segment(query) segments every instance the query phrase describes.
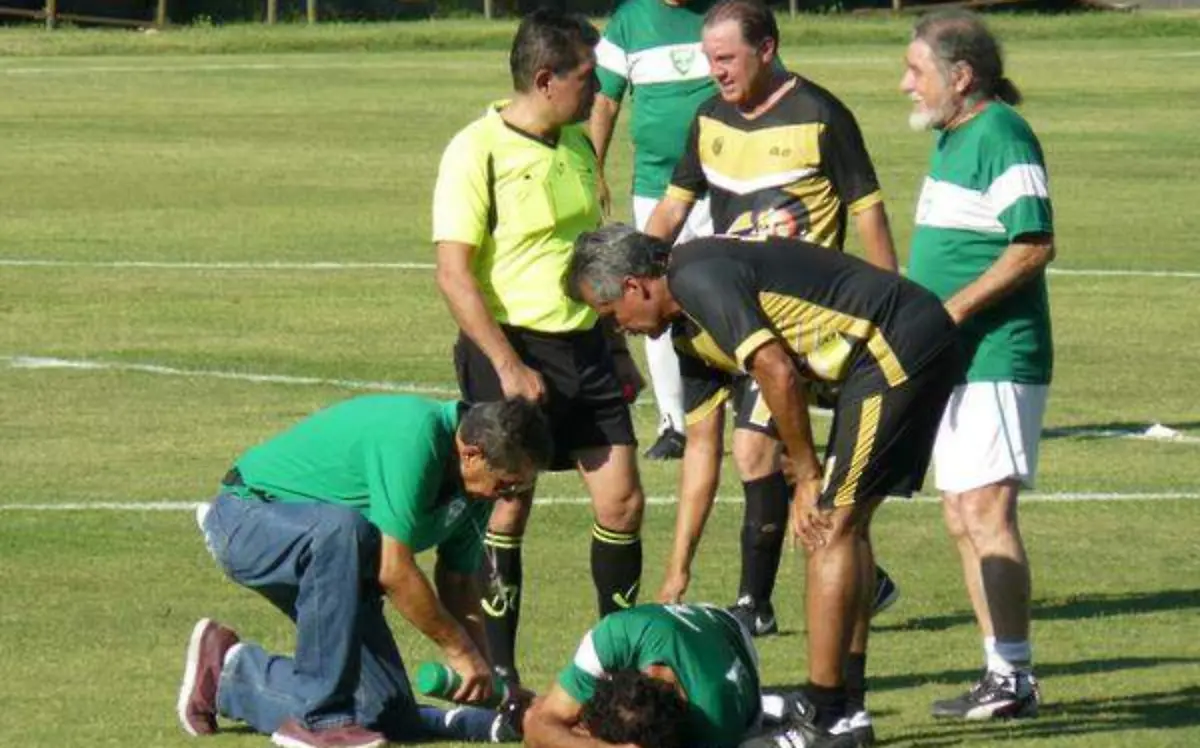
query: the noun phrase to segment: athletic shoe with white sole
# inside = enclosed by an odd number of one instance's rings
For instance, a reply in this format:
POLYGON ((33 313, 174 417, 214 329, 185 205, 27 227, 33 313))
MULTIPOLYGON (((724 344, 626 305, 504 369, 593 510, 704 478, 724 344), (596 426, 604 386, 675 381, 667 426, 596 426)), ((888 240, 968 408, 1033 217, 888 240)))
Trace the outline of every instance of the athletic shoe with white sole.
POLYGON ((226 654, 239 643, 239 637, 233 630, 209 619, 201 619, 194 627, 187 646, 184 672, 177 703, 177 714, 181 727, 192 736, 212 735, 217 729, 217 689, 226 654))
POLYGON ((836 734, 844 734, 849 735, 854 739, 856 748, 868 748, 875 744, 875 735, 869 713, 864 710, 859 710, 852 715, 841 719, 829 732, 836 734))
POLYGON ((354 723, 321 729, 311 729, 304 726, 296 719, 288 719, 271 736, 271 743, 282 748, 380 748, 388 742, 382 734, 368 730, 354 723))
POLYGON ((939 718, 955 718, 969 720, 1009 719, 1036 717, 1040 700, 1040 692, 1036 679, 1028 672, 1019 672, 1007 677, 989 670, 968 692, 956 698, 933 702, 932 715, 939 718))
POLYGON ((759 602, 748 596, 743 596, 737 600, 735 604, 727 610, 754 637, 761 637, 777 633, 778 627, 773 606, 770 601, 759 602))

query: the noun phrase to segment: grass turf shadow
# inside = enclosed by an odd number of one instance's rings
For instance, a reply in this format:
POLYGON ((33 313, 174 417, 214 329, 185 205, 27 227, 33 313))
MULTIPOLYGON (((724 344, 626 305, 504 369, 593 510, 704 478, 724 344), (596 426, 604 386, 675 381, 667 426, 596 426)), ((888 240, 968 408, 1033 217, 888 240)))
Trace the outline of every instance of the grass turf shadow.
POLYGON ((1039 718, 1032 720, 967 723, 963 722, 933 723, 926 734, 879 740, 876 745, 898 748, 938 748, 966 743, 991 743, 1007 740, 1018 740, 1112 733, 1138 729, 1168 730, 1200 727, 1200 686, 1190 686, 1178 691, 1165 691, 1137 694, 1110 699, 1086 699, 1044 703, 1041 708, 1039 718))
MULTIPOLYGON (((1035 621, 1073 620, 1122 615, 1131 615, 1196 608, 1200 610, 1200 588, 1114 594, 1086 594, 1051 600, 1035 601, 1032 614, 1035 621)), ((961 625, 974 624, 974 614, 969 611, 957 611, 949 614, 911 618, 898 623, 872 626, 872 630, 879 632, 914 631, 942 631, 961 625)))

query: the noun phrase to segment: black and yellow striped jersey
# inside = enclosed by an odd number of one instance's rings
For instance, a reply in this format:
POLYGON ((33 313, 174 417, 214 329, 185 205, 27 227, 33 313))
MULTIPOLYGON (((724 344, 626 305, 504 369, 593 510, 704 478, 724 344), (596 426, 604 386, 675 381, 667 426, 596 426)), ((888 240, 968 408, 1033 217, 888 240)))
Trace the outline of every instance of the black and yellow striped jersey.
POLYGON ((727 399, 733 378, 748 373, 753 354, 768 341, 781 341, 794 355, 802 376, 823 386, 840 385, 855 396, 901 385, 945 347, 957 341, 957 329, 936 296, 901 276, 877 268, 857 258, 799 240, 774 237, 755 238, 708 237, 679 246, 673 252, 667 275, 670 292, 685 313, 671 326, 675 346, 680 354, 689 424, 698 421, 727 399))
POLYGON ((683 157, 676 166, 667 195, 690 203, 708 194, 715 233, 739 236, 764 235, 795 237, 839 251, 844 245, 847 217, 882 201, 876 174, 857 123, 851 113, 831 92, 793 74, 784 85, 791 88, 768 110, 751 120, 717 95, 700 106, 693 121, 683 157))

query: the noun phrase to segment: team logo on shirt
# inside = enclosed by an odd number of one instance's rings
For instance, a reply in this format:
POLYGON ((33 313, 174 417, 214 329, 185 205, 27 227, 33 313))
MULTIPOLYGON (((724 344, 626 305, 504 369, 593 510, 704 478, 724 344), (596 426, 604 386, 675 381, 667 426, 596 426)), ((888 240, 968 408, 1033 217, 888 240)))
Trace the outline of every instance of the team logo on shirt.
POLYGON ((713 156, 719 156, 723 149, 723 138, 718 136, 712 141, 711 145, 711 149, 713 156))
POLYGON ((445 517, 445 525, 448 527, 454 523, 466 508, 466 503, 464 499, 459 498, 452 501, 447 507, 445 517))
POLYGON ((695 49, 675 49, 670 52, 670 58, 673 65, 677 72, 681 75, 685 75, 690 71, 695 58, 695 49))

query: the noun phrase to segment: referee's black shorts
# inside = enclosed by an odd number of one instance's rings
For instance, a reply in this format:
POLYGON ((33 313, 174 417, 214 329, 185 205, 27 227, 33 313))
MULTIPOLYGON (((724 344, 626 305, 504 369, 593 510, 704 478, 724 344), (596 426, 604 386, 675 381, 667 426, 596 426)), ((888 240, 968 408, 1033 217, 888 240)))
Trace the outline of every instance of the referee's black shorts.
POLYGON ((921 487, 928 467, 943 410, 954 387, 962 381, 965 363, 960 346, 952 342, 899 386, 872 392, 856 392, 854 375, 846 383, 836 405, 825 461, 825 486, 818 504, 824 508, 847 506, 868 498, 887 496, 909 496, 921 487))
MULTIPOLYGON (((541 374, 547 389, 545 408, 550 421, 555 447, 550 470, 569 470, 575 467, 574 453, 582 449, 615 445, 633 445, 637 443, 629 407, 623 396, 607 340, 599 324, 587 331, 548 333, 501 325, 501 329, 524 363, 541 374)), ((460 332, 454 351, 455 368, 462 399, 469 403, 503 400, 503 392, 497 375, 490 361, 468 337, 460 332)))

